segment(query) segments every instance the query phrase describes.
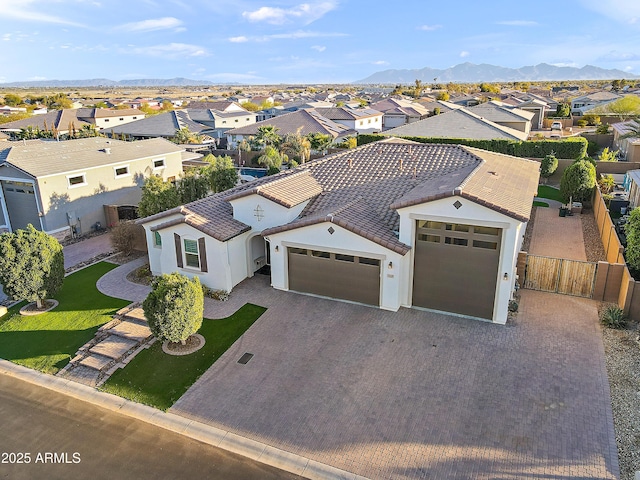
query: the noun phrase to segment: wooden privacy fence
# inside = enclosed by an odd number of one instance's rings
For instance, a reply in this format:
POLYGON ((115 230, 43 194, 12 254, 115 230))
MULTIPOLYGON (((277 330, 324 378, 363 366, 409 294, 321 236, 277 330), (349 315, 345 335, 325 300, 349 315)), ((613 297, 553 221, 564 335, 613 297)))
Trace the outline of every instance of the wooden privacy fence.
POLYGON ((533 255, 527 255, 524 284, 524 288, 543 291, 590 298, 593 296, 597 267, 596 263, 533 255))

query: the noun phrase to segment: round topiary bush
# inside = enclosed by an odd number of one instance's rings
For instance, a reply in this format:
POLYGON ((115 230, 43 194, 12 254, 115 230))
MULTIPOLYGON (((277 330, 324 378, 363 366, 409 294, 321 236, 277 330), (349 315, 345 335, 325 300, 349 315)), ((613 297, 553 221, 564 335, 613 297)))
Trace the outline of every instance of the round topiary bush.
POLYGON ((175 343, 179 342, 184 344, 187 338, 198 331, 202 323, 204 304, 203 291, 198 277, 191 280, 187 277, 178 273, 163 274, 163 275, 154 279, 151 291, 143 303, 143 309, 151 331, 155 337, 162 341, 167 340, 175 343))
POLYGON ((544 157, 541 162, 541 170, 540 174, 543 178, 547 178, 551 176, 557 170, 558 164, 558 160, 554 154, 549 154, 544 157))

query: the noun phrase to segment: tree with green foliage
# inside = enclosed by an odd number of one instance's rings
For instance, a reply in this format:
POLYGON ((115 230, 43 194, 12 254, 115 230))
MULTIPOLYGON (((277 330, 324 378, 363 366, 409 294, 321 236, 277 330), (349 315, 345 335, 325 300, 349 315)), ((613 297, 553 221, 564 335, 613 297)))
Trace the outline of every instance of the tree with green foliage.
POLYGON ((160 176, 151 176, 145 180, 142 189, 142 193, 140 202, 138 206, 138 212, 141 217, 145 217, 171 209, 181 204, 180 197, 176 188, 171 182, 164 182, 160 176))
POLYGON ((448 92, 444 91, 443 92, 439 92, 436 97, 437 100, 446 101, 450 100, 450 96, 448 92))
POLYGON ((261 106, 253 102, 249 102, 242 103, 242 108, 251 112, 255 112, 261 110, 261 106))
POLYGON ((8 106, 15 107, 22 104, 23 103, 23 99, 18 95, 10 93, 7 93, 4 97, 4 104, 8 106))
POLYGON ((557 104, 556 111, 556 117, 560 117, 564 118, 570 116, 571 109, 570 104, 565 102, 562 102, 557 104))
POLYGON ((201 174, 209 179, 209 184, 212 191, 216 193, 225 191, 237 185, 238 181, 238 173, 234 166, 233 161, 229 156, 214 156, 210 154, 203 159, 210 164, 202 170, 201 174))
POLYGON ((630 216, 625 226, 625 231, 627 243, 624 254, 626 260, 635 272, 635 277, 640 271, 640 207, 632 209, 630 216))
POLYGON ((280 168, 282 164, 287 162, 288 158, 286 154, 283 154, 275 148, 271 146, 267 146, 264 150, 264 153, 257 158, 257 163, 268 168, 274 167, 276 168, 280 168))
POLYGON ((626 95, 626 96, 607 104, 597 107, 592 110, 593 113, 602 114, 616 115, 622 120, 631 116, 640 115, 640 97, 633 95, 626 95))
POLYGON ((480 86, 480 90, 481 92, 490 93, 500 93, 501 90, 500 85, 496 84, 486 83, 481 83, 480 86))
POLYGON ((314 132, 307 135, 311 150, 324 154, 326 153, 326 151, 333 142, 333 137, 328 134, 323 134, 318 132, 314 132))
POLYGON ((547 178, 551 176, 557 170, 558 164, 558 159, 553 154, 549 154, 544 157, 541 162, 541 167, 540 174, 543 178, 547 178))
POLYGON ((607 162, 617 162, 618 160, 618 156, 619 152, 616 150, 612 150, 608 147, 605 147, 599 155, 598 157, 598 161, 607 162))
POLYGON ((310 156, 311 146, 309 139, 306 137, 301 135, 301 127, 294 133, 287 133, 284 137, 280 147, 280 152, 287 157, 294 160, 299 163, 304 163, 309 160, 310 156))
POLYGON ((182 127, 184 128, 177 129, 174 135, 170 140, 177 144, 200 144, 203 140, 203 136, 197 133, 193 132, 192 133, 188 127, 182 127))
POLYGON ((281 142, 281 136, 277 133, 279 129, 272 125, 264 125, 259 127, 258 126, 258 130, 253 140, 254 145, 251 146, 255 150, 261 150, 266 147, 269 146, 277 148, 281 142))
POLYGON ((176 188, 180 200, 180 204, 185 204, 204 198, 208 195, 210 187, 210 181, 207 176, 193 170, 189 170, 185 174, 177 183, 176 188))
POLYGON ((596 129, 596 133, 599 134, 608 134, 609 132, 609 124, 605 123, 601 123, 597 125, 596 129))
POLYGON ((0 234, 0 282, 3 286, 4 292, 14 299, 36 302, 37 308, 42 309, 44 305, 43 301, 48 297, 54 296, 62 287, 64 278, 64 258, 62 246, 55 238, 43 232, 37 230, 29 223, 25 229, 19 229, 12 233, 6 233, 0 234))
POLYGON ((185 344, 187 339, 199 330, 202 324, 204 308, 204 298, 201 284, 197 276, 192 279, 178 273, 164 274, 152 282, 152 290, 143 302, 143 309, 150 329, 154 336, 161 341, 166 341, 185 344))
POLYGON ((596 170, 594 164, 588 160, 584 159, 575 162, 565 169, 562 176, 560 184, 560 195, 565 203, 572 201, 584 202, 590 200, 594 188, 596 183, 596 170))
POLYGON ((417 78, 414 82, 413 96, 417 99, 420 98, 424 89, 424 86, 422 81, 418 79, 417 78))
POLYGON ((341 143, 337 145, 338 148, 351 149, 356 148, 358 145, 358 141, 356 137, 349 137, 345 139, 341 143))

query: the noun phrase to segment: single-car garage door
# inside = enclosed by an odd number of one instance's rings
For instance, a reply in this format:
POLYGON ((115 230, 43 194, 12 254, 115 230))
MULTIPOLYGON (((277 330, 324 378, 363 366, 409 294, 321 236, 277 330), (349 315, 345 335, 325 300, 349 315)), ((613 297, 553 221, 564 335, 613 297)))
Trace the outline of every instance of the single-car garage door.
POLYGON ((41 229, 39 214, 35 197, 34 187, 32 183, 16 181, 3 180, 1 182, 12 230, 22 229, 26 228, 29 223, 39 230, 41 229))
POLYGON ((294 291, 314 294, 378 306, 380 302, 380 260, 371 258, 316 250, 288 247, 288 256, 289 289, 294 291))
POLYGON ((498 228, 420 220, 416 226, 416 232, 413 292, 413 305, 428 308, 488 319, 492 319, 499 264, 502 231, 498 228))

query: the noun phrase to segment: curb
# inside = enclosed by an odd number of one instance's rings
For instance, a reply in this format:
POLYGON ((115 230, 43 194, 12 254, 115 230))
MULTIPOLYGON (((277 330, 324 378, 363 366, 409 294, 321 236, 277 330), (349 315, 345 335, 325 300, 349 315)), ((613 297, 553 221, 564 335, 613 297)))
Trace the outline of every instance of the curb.
POLYGON ((367 480, 366 478, 260 442, 174 414, 163 412, 155 408, 133 402, 109 393, 101 392, 93 388, 65 379, 49 375, 0 359, 0 374, 4 374, 57 392, 142 421, 219 448, 312 480, 367 480))

